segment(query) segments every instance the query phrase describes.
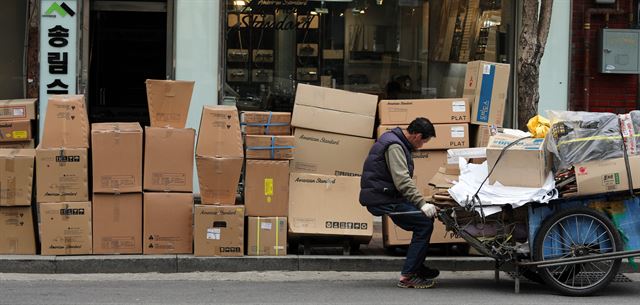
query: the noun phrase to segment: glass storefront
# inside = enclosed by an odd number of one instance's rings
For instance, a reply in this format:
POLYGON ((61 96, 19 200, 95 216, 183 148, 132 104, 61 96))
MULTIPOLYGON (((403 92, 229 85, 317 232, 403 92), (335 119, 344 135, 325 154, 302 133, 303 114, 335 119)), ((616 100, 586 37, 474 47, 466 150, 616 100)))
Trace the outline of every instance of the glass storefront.
POLYGON ((292 111, 296 83, 304 83, 378 95, 382 99, 460 97, 462 92, 466 62, 476 60, 511 62, 514 41, 513 0, 339 0, 309 1, 299 0, 279 1, 257 0, 249 1, 227 0, 224 9, 224 54, 222 62, 224 69, 223 103, 236 105, 242 110, 292 111))

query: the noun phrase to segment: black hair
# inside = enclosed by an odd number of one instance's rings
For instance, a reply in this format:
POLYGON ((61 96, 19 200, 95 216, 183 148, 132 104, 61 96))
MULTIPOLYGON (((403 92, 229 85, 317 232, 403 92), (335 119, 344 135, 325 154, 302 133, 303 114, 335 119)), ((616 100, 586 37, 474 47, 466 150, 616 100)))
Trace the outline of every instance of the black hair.
POLYGON ((418 117, 411 122, 406 130, 411 134, 421 133, 422 139, 427 139, 432 137, 436 137, 435 130, 433 124, 426 118, 422 117, 418 117))

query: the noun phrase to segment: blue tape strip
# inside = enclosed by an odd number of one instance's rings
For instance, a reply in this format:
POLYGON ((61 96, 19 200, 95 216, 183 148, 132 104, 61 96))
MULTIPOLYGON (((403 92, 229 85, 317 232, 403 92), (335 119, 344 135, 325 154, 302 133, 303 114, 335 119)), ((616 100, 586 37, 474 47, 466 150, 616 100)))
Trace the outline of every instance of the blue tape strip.
MULTIPOLYGON (((273 136, 271 136, 271 148, 272 146, 271 153, 271 159, 274 159, 275 155, 275 147, 274 149, 275 143, 275 137, 273 136)), ((269 122, 271 117, 271 115, 269 118, 269 122)))
POLYGON ((286 126, 291 125, 288 123, 277 122, 273 123, 248 123, 244 122, 240 124, 244 126, 286 126))
MULTIPOLYGON (((268 124, 271 124, 272 117, 272 113, 270 110, 269 115, 266 128, 265 129, 265 134, 269 135, 269 129, 270 125, 268 124)), ((272 137, 272 141, 273 142, 273 139, 272 137)), ((272 143, 272 145, 274 144, 272 143)))
POLYGON ((481 87, 480 91, 477 116, 476 120, 480 122, 489 122, 490 109, 491 105, 491 100, 496 68, 495 65, 489 65, 490 69, 489 73, 487 74, 484 73, 484 66, 483 71, 481 87))

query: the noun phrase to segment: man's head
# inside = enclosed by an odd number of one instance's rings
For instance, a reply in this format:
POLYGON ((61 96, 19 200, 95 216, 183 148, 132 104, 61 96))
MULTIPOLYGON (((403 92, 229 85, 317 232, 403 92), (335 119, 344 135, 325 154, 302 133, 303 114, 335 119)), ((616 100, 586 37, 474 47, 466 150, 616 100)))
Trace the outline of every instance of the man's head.
POLYGON ((436 136, 434 127, 432 123, 427 119, 423 117, 419 117, 412 121, 404 132, 405 136, 415 149, 419 148, 430 140, 431 138, 436 136))

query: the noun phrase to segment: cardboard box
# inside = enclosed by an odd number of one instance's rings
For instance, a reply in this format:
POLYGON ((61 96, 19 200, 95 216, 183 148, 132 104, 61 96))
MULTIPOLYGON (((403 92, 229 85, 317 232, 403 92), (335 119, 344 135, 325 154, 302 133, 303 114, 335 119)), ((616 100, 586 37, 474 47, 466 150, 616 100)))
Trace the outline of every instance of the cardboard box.
POLYGON ((144 172, 144 190, 155 191, 188 192, 192 192, 193 187, 194 150, 195 136, 195 129, 182 129, 149 127, 145 127, 144 172))
POLYGON ((290 173, 289 212, 289 233, 295 235, 305 234, 322 235, 339 235, 358 236, 370 238, 373 232, 372 223, 374 217, 359 203, 360 177, 346 177, 300 173, 290 173))
MULTIPOLYGON (((510 147, 503 155, 489 178, 490 183, 493 184, 497 181, 506 186, 528 187, 539 188, 543 186, 551 170, 551 155, 545 150, 543 138, 527 138, 510 147)), ((499 134, 490 138, 486 151, 488 168, 493 168, 496 161, 502 150, 508 145, 519 138, 503 134, 499 134)))
POLYGON ((35 147, 35 142, 33 139, 25 141, 9 142, 0 142, 0 149, 34 149, 35 147))
POLYGON ((438 169, 446 164, 447 156, 446 151, 416 151, 412 153, 414 164, 414 169, 413 178, 419 191, 425 196, 429 196, 429 182, 434 175, 438 172, 438 169))
POLYGON ((0 121, 0 142, 8 142, 23 141, 32 139, 31 126, 31 120, 15 120, 13 121, 0 121))
POLYGON ((143 243, 143 254, 189 254, 193 253, 193 226, 194 202, 192 193, 152 193, 144 192, 143 243))
POLYGON ((159 80, 146 79, 146 86, 150 119, 151 127, 162 127, 185 128, 189 110, 192 95, 195 82, 191 81, 159 80))
POLYGON ((92 139, 93 193, 117 193, 142 192, 142 166, 143 133, 139 123, 96 123, 92 125, 92 139))
POLYGON ((196 163, 200 189, 200 193, 202 204, 214 204, 231 205, 235 204, 238 185, 240 179, 243 163, 243 158, 222 158, 214 157, 196 156, 196 163))
POLYGON ((480 61, 473 61, 467 63, 464 86, 463 97, 468 98, 472 105, 471 118, 471 122, 475 124, 502 126, 504 120, 506 100, 508 92, 510 73, 510 65, 480 61))
POLYGON ((44 128, 42 138, 40 144, 41 148, 89 148, 89 122, 85 105, 85 100, 83 95, 51 95, 49 99, 44 120, 44 128))
POLYGON ((14 99, 12 100, 0 100, 0 121, 11 120, 36 120, 38 117, 36 111, 36 105, 37 99, 14 99))
POLYGON ((430 120, 432 124, 463 123, 468 123, 470 119, 470 103, 468 99, 464 98, 448 99, 427 99, 393 100, 380 100, 378 113, 380 124, 387 125, 409 125, 416 117, 424 117, 430 120))
POLYGON ((291 135, 291 112, 274 112, 252 111, 243 111, 240 116, 242 132, 248 135, 291 135))
POLYGON ((486 125, 481 125, 471 124, 470 128, 471 130, 472 137, 471 138, 472 143, 472 147, 485 147, 488 145, 490 136, 491 136, 490 126, 486 125))
POLYGON ((0 255, 14 255, 18 254, 29 255, 36 255, 35 235, 33 219, 31 207, 0 207, 0 233, 0 255))
MULTIPOLYGON (((412 232, 403 229, 399 227, 391 220, 389 216, 385 215, 382 220, 383 228, 383 241, 384 247, 402 246, 406 246, 410 244, 412 236, 412 232)), ((446 230, 445 225, 439 221, 435 220, 434 223, 434 227, 429 244, 458 243, 465 243, 466 241, 461 238, 452 238, 446 230)))
POLYGON ((196 150, 196 155, 200 156, 219 157, 226 157, 243 158, 243 147, 238 115, 236 107, 232 106, 204 106, 201 119, 196 150))
POLYGON ((132 193, 130 194, 93 194, 93 254, 142 254, 142 193, 132 193))
POLYGON ((369 151, 374 144, 374 140, 356 137, 298 128, 294 131, 295 143, 294 157, 291 163, 291 172, 302 172, 331 175, 344 176, 361 176, 364 162, 368 155, 369 151))
POLYGON ((293 159, 294 151, 294 145, 295 141, 293 136, 277 136, 255 135, 245 135, 246 155, 246 159, 261 159, 284 160, 293 159))
MULTIPOLYGON (((616 159, 599 160, 576 164, 574 165, 577 185, 577 195, 586 195, 629 190, 629 182, 624 158, 614 158, 616 159)), ((629 168, 631 173, 631 177, 634 189, 640 188, 640 156, 629 156, 629 168)))
POLYGON ((88 179, 88 163, 87 148, 60 148, 54 149, 36 148, 36 184, 37 202, 80 202, 89 200, 88 179))
POLYGON ((34 174, 34 166, 35 150, 31 149, 0 149, 0 206, 31 206, 32 200, 32 190, 34 174))
POLYGON ((252 256, 287 256, 287 217, 248 217, 247 248, 247 255, 252 256))
POLYGON ((289 173, 289 161, 246 160, 245 188, 245 193, 244 200, 247 216, 288 216, 289 173))
MULTIPOLYGON (((436 150, 454 148, 465 148, 469 147, 469 137, 468 124, 434 124, 436 136, 419 148, 419 150, 436 150)), ((396 127, 399 127, 404 130, 409 126, 407 125, 380 125, 377 130, 377 139, 384 133, 391 130, 396 127)))
POLYGON ((299 84, 297 88, 291 126, 323 131, 371 138, 373 130, 376 110, 378 100, 377 96, 303 84, 299 84))
POLYGON ((195 205, 194 228, 194 256, 243 256, 244 250, 244 206, 215 206, 195 205))
POLYGON ((92 254, 92 211, 91 202, 61 202, 59 203, 39 203, 39 227, 41 250, 41 255, 85 255, 92 254))

